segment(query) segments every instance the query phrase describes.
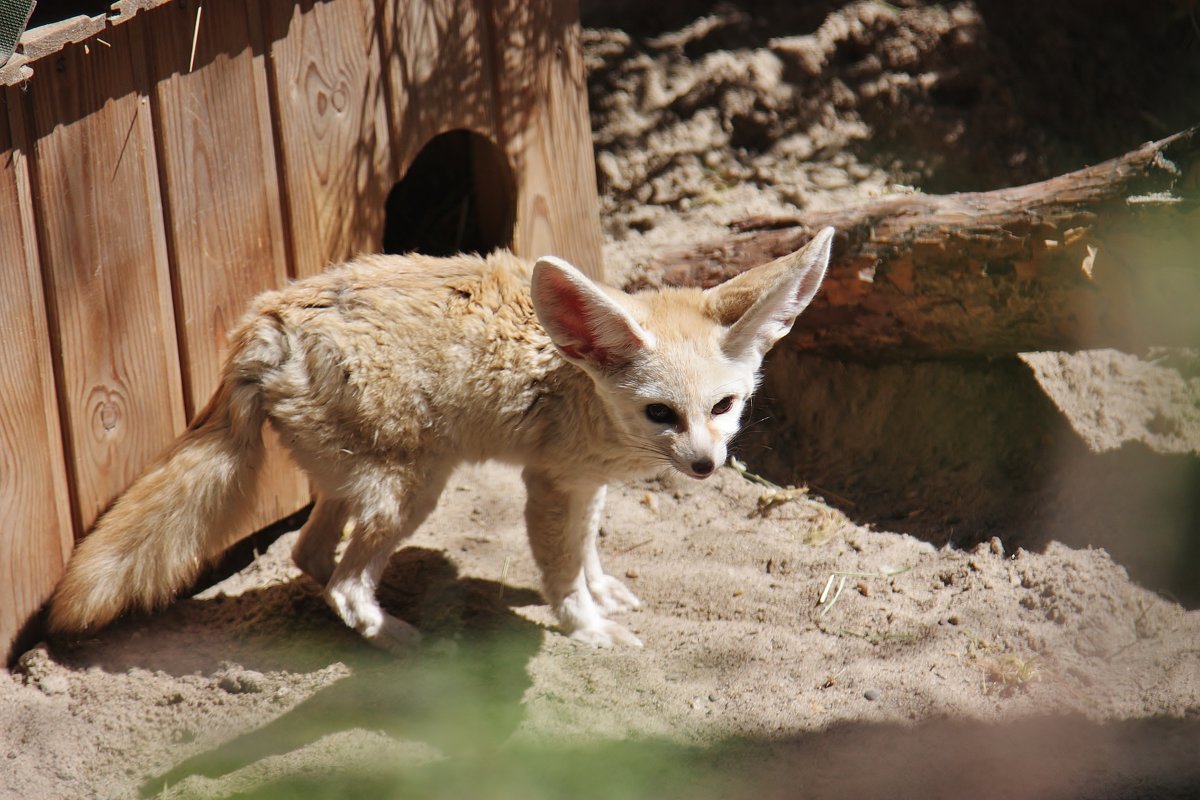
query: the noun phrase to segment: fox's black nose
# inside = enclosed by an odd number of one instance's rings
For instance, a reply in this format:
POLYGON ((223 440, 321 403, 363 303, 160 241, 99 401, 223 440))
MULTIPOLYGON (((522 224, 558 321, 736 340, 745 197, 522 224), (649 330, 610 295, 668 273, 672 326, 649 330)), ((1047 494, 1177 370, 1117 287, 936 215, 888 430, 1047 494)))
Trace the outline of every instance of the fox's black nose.
POLYGON ((691 467, 694 474, 698 476, 706 476, 713 472, 715 467, 714 462, 710 459, 703 459, 692 462, 691 467))

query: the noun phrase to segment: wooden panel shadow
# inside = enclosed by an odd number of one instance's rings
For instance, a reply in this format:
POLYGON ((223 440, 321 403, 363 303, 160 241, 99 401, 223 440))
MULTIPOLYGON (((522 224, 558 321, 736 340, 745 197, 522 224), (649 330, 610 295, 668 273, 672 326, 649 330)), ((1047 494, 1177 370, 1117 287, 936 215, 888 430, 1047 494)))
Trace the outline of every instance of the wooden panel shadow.
POLYGON ((265 34, 270 46, 270 63, 284 185, 290 214, 289 226, 296 277, 307 277, 361 252, 378 251, 383 229, 385 200, 393 174, 374 0, 343 0, 334 4, 302 0, 296 3, 273 3, 265 6, 265 34))
POLYGON ((576 0, 496 0, 491 5, 499 124, 504 136, 503 147, 514 168, 518 199, 514 251, 527 258, 553 253, 568 259, 592 277, 602 278, 601 237, 595 173, 578 10, 576 0))
POLYGON ((475 0, 430 0, 422 3, 405 0, 382 0, 380 18, 380 35, 383 65, 387 82, 396 179, 409 169, 420 150, 437 135, 457 129, 471 130, 498 144, 499 136, 495 117, 489 21, 475 0))

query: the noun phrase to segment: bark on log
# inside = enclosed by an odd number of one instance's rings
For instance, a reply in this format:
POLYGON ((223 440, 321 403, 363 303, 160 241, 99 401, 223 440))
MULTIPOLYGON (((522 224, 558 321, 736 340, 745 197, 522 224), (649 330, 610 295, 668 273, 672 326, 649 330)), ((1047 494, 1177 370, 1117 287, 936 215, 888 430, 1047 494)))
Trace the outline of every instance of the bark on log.
POLYGON ((1200 346, 1200 126, 1143 146, 1119 158, 1034 184, 986 192, 932 196, 918 193, 884 198, 844 210, 806 212, 787 217, 746 219, 723 240, 677 253, 649 266, 630 288, 658 285, 708 286, 803 246, 815 231, 829 224, 838 229, 830 272, 813 305, 800 318, 788 341, 799 349, 860 358, 905 358, 998 355, 1032 351, 1111 347, 1139 350, 1149 345, 1200 346))

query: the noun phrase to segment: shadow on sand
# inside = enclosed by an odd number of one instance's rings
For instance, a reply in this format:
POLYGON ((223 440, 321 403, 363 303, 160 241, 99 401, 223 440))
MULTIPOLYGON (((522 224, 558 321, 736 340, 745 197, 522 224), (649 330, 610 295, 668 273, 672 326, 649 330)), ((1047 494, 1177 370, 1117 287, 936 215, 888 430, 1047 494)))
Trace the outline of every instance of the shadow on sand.
POLYGON ((1109 452, 1093 453, 1039 384, 1030 369, 1018 359, 897 363, 872 365, 835 361, 784 350, 770 361, 754 415, 740 450, 748 464, 779 484, 807 485, 858 523, 910 534, 935 544, 968 549, 996 535, 1008 549, 1042 550, 1051 540, 1076 548, 1102 547, 1142 585, 1194 609, 1200 606, 1200 459, 1194 454, 1156 452, 1140 441, 1129 441, 1109 452))

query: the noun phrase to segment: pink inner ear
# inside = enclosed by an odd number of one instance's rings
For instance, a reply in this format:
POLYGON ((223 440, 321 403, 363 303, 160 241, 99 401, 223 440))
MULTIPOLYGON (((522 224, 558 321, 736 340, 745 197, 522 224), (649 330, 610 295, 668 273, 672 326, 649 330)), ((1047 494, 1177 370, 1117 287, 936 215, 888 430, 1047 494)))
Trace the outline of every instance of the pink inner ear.
POLYGON ((609 354, 601 346, 588 321, 588 305, 578 290, 571 282, 556 273, 550 281, 550 287, 554 294, 556 302, 554 321, 567 341, 559 341, 558 346, 569 357, 582 360, 590 360, 602 365, 608 362, 609 354))

